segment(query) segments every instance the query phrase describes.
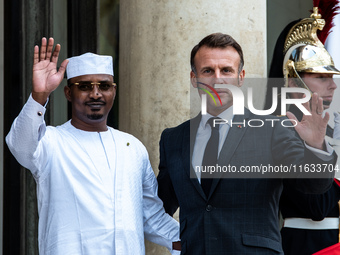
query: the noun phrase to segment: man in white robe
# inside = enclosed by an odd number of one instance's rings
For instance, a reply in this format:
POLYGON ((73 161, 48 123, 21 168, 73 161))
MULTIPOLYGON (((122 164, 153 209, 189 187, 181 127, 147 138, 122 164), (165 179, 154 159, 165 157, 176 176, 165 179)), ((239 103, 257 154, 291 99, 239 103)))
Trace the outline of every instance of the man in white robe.
POLYGON ((56 68, 60 47, 59 43, 53 51, 54 39, 43 38, 40 53, 37 45, 34 50, 33 86, 31 95, 18 117, 14 120, 11 130, 6 139, 9 148, 19 163, 30 170, 37 184, 37 194, 39 217, 39 254, 44 255, 102 255, 123 254, 132 255, 145 254, 144 237, 151 241, 166 247, 174 254, 180 254, 179 224, 164 211, 162 202, 157 195, 157 182, 150 164, 147 151, 140 141, 130 135, 107 126, 107 116, 112 107, 116 91, 113 79, 112 57, 96 55, 89 53, 63 61, 58 72, 56 68), (44 119, 45 108, 50 93, 56 89, 63 79, 66 70, 69 85, 65 87, 65 95, 72 105, 72 119, 59 127, 46 126, 44 119))

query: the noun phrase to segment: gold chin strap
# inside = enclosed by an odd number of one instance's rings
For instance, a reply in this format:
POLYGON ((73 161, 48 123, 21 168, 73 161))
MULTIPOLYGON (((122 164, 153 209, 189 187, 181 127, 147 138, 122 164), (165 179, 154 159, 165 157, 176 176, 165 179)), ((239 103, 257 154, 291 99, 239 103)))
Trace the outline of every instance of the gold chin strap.
POLYGON ((294 62, 295 61, 289 60, 286 63, 284 68, 285 70, 284 75, 285 73, 285 87, 288 87, 288 79, 290 78, 294 78, 295 83, 298 87, 306 89, 312 94, 312 92, 305 83, 300 76, 296 70, 294 62))

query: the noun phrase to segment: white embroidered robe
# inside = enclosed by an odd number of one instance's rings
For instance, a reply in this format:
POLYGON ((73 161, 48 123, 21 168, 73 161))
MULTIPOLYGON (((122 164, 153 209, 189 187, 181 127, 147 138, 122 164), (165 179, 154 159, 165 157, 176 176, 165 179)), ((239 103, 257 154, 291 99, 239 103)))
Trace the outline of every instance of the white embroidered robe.
POLYGON ((149 240, 164 246, 171 250, 173 241, 179 241, 179 227, 178 222, 164 212, 163 205, 157 194, 157 182, 151 167, 145 147, 133 136, 109 127, 107 132, 88 132, 79 130, 72 126, 70 121, 58 127, 45 126, 44 116, 39 116, 38 112, 45 113, 45 108, 36 102, 30 97, 20 114, 13 123, 11 130, 6 139, 7 144, 19 163, 31 171, 37 183, 37 193, 39 217, 39 251, 41 255, 98 255, 129 254, 134 255, 145 254, 144 241, 144 235, 149 240))

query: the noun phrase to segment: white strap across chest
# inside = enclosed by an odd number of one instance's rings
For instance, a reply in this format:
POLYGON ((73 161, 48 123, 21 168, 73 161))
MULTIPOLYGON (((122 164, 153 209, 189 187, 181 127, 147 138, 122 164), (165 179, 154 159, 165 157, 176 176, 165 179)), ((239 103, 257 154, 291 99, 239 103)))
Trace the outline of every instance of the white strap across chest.
POLYGON ((339 229, 339 218, 337 217, 327 217, 320 221, 314 221, 310 219, 304 218, 288 218, 284 219, 284 223, 283 227, 287 228, 306 229, 316 230, 335 229, 339 229))

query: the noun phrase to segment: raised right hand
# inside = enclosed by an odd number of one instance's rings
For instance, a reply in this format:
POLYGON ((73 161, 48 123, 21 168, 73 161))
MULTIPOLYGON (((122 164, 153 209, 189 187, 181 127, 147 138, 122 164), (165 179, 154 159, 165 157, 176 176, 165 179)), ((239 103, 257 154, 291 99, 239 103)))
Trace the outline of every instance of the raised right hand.
POLYGON ((327 126, 329 119, 329 114, 327 111, 324 116, 322 115, 323 111, 323 100, 316 94, 318 93, 313 93, 311 101, 303 104, 303 105, 312 115, 303 115, 302 121, 298 121, 294 114, 290 112, 287 112, 287 118, 295 120, 296 124, 295 129, 301 138, 303 140, 310 146, 322 150, 326 150, 325 139, 326 132, 327 126))
POLYGON ((34 48, 33 76, 32 83, 33 81, 32 95, 33 99, 43 105, 46 103, 48 97, 59 85, 64 77, 64 75, 68 61, 67 59, 62 62, 60 67, 57 72, 57 63, 59 55, 60 49, 60 44, 56 44, 53 54, 52 53, 54 42, 54 38, 49 38, 48 43, 46 38, 44 37, 41 42, 40 55, 39 52, 39 46, 36 45, 34 48))

